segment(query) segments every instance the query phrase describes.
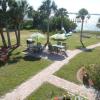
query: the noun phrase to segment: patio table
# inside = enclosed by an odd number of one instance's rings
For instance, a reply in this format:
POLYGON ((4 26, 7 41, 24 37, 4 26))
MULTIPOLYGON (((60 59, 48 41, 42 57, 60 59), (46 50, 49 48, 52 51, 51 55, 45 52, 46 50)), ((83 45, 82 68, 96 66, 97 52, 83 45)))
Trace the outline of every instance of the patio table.
POLYGON ((61 45, 54 44, 53 47, 56 47, 60 49, 64 49, 65 46, 61 45))
POLYGON ((57 52, 57 53, 62 51, 65 47, 61 45, 53 44, 55 45, 52 45, 55 52, 57 52))

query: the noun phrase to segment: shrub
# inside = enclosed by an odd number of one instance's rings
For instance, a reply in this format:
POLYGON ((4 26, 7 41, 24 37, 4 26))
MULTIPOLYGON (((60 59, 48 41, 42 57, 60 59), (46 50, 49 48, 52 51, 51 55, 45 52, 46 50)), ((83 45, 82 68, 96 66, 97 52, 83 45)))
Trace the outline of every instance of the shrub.
POLYGON ((88 72, 90 77, 92 80, 94 85, 93 86, 95 89, 100 90, 100 65, 98 64, 92 64, 86 67, 87 71, 88 72))

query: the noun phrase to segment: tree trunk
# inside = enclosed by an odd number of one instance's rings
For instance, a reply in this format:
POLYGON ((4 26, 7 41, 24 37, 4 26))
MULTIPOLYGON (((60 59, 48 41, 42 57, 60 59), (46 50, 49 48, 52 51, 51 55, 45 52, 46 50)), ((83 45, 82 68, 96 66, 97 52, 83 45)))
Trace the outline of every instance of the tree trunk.
POLYGON ((1 30, 1 34, 2 42, 4 47, 7 47, 6 41, 4 35, 3 34, 3 30, 1 30))
POLYGON ((8 47, 11 47, 11 41, 8 29, 6 26, 7 35, 8 41, 8 47))
POLYGON ((18 25, 18 46, 20 46, 20 25, 18 25))
POLYGON ((47 30, 47 45, 49 42, 49 19, 48 17, 48 21, 47 30))
POLYGON ((81 29, 80 37, 80 41, 82 45, 83 48, 85 48, 85 45, 84 45, 82 37, 84 36, 82 36, 83 34, 83 28, 84 20, 82 20, 81 29))
POLYGON ((63 16, 61 16, 61 29, 62 31, 63 23, 63 16))
POLYGON ((49 43, 49 18, 48 16, 48 20, 47 29, 47 40, 44 46, 44 49, 49 43))
POLYGON ((15 31, 16 43, 18 46, 18 35, 16 25, 15 27, 15 31))

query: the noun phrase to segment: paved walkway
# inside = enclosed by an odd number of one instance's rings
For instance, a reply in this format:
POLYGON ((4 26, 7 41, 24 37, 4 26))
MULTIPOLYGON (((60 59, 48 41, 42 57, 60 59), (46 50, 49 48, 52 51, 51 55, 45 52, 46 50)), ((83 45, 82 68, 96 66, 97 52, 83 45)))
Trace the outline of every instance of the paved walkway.
MULTIPOLYGON (((52 76, 52 74, 59 70, 63 65, 68 63, 70 59, 71 59, 81 52, 83 51, 81 50, 76 50, 70 51, 68 50, 67 52, 68 56, 67 58, 61 61, 56 61, 52 64, 43 70, 41 72, 34 76, 30 79, 23 83, 15 89, 12 91, 6 94, 2 97, 1 96, 0 100, 22 100, 26 98, 28 96, 38 88, 46 81, 49 81, 50 83, 54 83, 56 80, 55 81, 51 79, 54 78, 54 79, 56 78, 57 80, 61 80, 55 76, 52 76), (49 79, 50 77, 50 81, 49 79)), ((62 87, 66 87, 63 89, 65 89, 72 92, 72 90, 74 93, 74 91, 78 92, 78 91, 82 93, 83 95, 85 92, 81 92, 81 90, 78 85, 75 84, 67 81, 62 80, 64 81, 61 82, 65 82, 60 84, 62 84, 63 85, 59 85, 60 83, 59 83, 60 81, 57 81, 57 84, 60 88, 60 86, 62 87), (67 87, 70 85, 72 86, 72 88, 67 87), (66 83, 68 85, 63 84, 66 83), (73 90, 71 89, 73 88, 73 90)), ((90 48, 90 49, 100 46, 100 43, 94 45, 92 45, 86 48, 90 48)), ((90 100, 93 100, 93 95, 90 95, 90 92, 86 92, 87 95, 89 99, 90 100), (92 99, 88 96, 88 95, 92 96, 92 99)))
POLYGON ((88 100, 95 100, 95 96, 94 92, 96 92, 91 88, 92 89, 88 88, 88 89, 82 85, 78 85, 63 79, 53 75, 50 75, 47 80, 47 82, 48 82, 54 85, 66 90, 67 91, 72 93, 73 94, 80 94, 78 95, 85 97, 90 99, 88 100))

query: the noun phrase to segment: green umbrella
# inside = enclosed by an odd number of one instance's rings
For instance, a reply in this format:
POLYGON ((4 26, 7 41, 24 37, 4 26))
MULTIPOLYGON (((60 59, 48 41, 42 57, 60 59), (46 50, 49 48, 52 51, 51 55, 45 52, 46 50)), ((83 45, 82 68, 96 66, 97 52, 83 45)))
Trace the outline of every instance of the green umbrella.
POLYGON ((34 40, 36 40, 38 42, 39 39, 44 38, 45 38, 45 35, 42 34, 38 32, 34 33, 29 37, 32 38, 34 40))
POLYGON ((59 41, 60 40, 66 40, 68 38, 64 35, 66 34, 62 34, 58 33, 53 35, 49 38, 59 41))

